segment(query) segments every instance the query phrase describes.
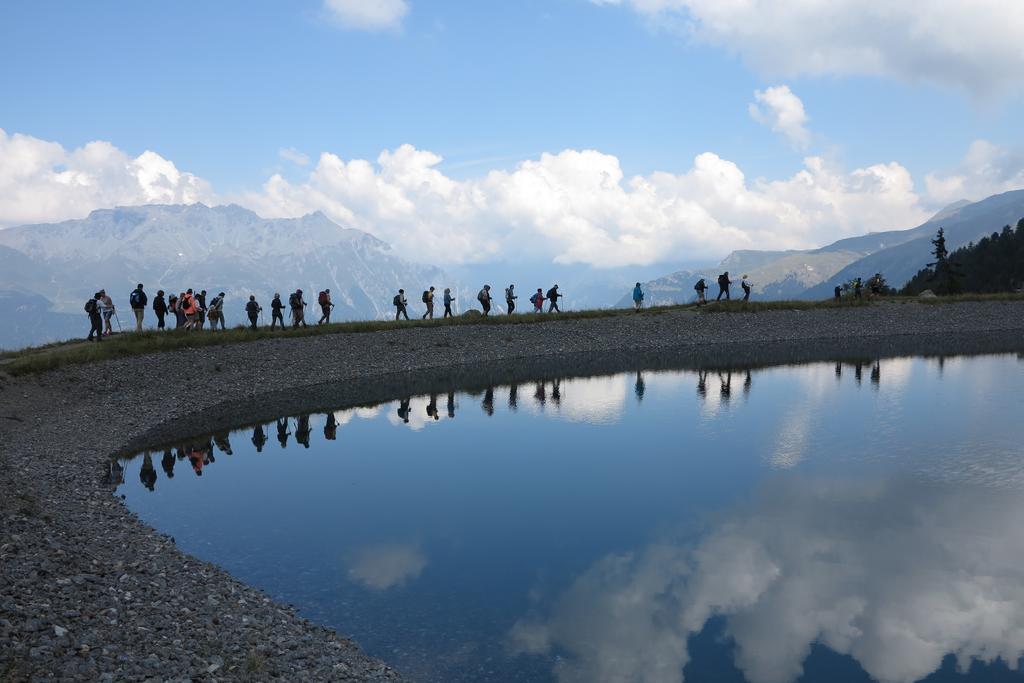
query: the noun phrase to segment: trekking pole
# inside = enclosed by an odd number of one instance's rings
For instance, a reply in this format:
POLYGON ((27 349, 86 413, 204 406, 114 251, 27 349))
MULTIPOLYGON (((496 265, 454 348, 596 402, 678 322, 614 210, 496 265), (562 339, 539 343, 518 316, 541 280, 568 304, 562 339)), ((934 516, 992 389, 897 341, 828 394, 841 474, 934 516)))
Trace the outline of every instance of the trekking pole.
POLYGON ((119 334, 120 333, 124 331, 123 330, 115 308, 114 312, 114 316, 116 321, 117 321, 119 334))

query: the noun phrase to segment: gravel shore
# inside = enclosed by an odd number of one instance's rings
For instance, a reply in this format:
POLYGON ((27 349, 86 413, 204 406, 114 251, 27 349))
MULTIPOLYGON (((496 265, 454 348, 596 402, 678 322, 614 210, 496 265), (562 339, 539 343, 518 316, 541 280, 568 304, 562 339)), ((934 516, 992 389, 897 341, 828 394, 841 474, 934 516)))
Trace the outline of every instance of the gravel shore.
POLYGON ((682 310, 646 315, 567 320, 539 324, 438 327, 270 340, 114 360, 13 379, 0 374, 0 680, 398 680, 400 675, 339 634, 309 622, 221 570, 178 551, 172 539, 149 528, 127 510, 104 480, 110 458, 182 431, 193 434, 303 409, 364 403, 451 386, 639 368, 755 365, 833 358, 1024 351, 1024 301, 936 304, 886 303, 854 308, 707 314, 682 310))

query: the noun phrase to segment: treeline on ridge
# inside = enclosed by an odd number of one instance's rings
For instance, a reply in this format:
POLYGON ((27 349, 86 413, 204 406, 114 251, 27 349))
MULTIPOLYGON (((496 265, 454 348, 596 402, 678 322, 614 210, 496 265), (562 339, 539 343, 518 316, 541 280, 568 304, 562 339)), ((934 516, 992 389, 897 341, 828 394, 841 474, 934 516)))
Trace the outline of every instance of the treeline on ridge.
POLYGON ((965 293, 993 293, 1015 291, 1024 287, 1024 217, 1014 228, 1007 224, 1001 231, 959 248, 948 254, 944 254, 944 239, 941 232, 933 242, 935 262, 920 270, 902 289, 901 294, 916 295, 929 289, 938 295, 965 293))

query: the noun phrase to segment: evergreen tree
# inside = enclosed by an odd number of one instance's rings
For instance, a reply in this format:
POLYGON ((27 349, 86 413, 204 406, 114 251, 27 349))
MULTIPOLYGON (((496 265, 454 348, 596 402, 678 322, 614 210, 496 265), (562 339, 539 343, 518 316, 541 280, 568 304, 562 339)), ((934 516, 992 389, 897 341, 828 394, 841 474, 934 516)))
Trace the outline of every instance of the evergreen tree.
POLYGON ((943 287, 945 283, 943 277, 949 278, 958 292, 987 293, 1014 291, 1024 287, 1024 219, 1020 219, 1015 229, 1007 224, 1001 231, 982 238, 976 244, 972 243, 949 254, 945 242, 944 233, 937 235, 933 241, 935 261, 917 273, 902 290, 904 294, 916 295, 929 287, 939 294, 951 292, 943 287))

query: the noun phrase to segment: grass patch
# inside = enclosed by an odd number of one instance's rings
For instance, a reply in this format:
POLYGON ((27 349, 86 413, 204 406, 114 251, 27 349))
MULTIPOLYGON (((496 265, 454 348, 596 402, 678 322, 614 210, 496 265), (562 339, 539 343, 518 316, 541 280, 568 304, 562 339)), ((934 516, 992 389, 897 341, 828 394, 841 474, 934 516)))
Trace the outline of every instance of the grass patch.
POLYGON ((750 301, 744 302, 739 300, 723 301, 709 301, 707 305, 698 308, 702 313, 744 313, 783 310, 804 310, 838 308, 855 308, 869 305, 873 302, 865 298, 858 300, 851 297, 840 301, 829 300, 819 301, 793 300, 761 301, 750 301))

